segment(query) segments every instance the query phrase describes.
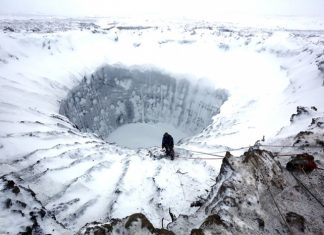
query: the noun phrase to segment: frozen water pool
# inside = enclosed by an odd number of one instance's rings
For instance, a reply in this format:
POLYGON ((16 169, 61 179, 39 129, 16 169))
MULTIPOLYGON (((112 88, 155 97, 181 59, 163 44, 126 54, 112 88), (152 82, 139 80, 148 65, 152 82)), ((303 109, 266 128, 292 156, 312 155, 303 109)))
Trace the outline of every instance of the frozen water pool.
POLYGON ((219 113, 220 106, 226 101, 228 96, 226 91, 222 89, 215 89, 204 81, 190 81, 184 78, 175 78, 156 70, 142 70, 131 68, 124 68, 107 65, 98 69, 95 73, 84 77, 83 81, 69 93, 68 97, 61 103, 60 113, 66 116, 83 131, 95 133, 107 141, 116 143, 122 146, 134 148, 160 145, 161 139, 164 132, 170 132, 177 141, 184 137, 191 136, 200 132, 212 122, 212 117, 219 113))
POLYGON ((132 148, 141 148, 157 146, 161 146, 162 137, 165 132, 167 132, 173 136, 175 143, 188 135, 182 131, 178 130, 173 126, 165 123, 130 123, 132 124, 127 124, 120 127, 115 130, 108 136, 107 141, 117 143, 122 146, 132 148))

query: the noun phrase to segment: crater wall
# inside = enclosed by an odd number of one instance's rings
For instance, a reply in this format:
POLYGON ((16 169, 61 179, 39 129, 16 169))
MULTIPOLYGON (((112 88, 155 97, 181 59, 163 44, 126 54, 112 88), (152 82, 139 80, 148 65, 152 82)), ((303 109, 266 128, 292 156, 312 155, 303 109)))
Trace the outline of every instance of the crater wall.
POLYGON ((206 83, 201 81, 193 82, 186 79, 181 79, 175 78, 156 70, 149 70, 129 69, 107 65, 100 68, 90 76, 85 76, 81 83, 71 91, 66 99, 62 101, 60 108, 60 113, 66 116, 73 122, 83 131, 88 131, 93 132, 104 138, 108 137, 111 132, 124 124, 140 122, 145 123, 166 123, 171 124, 178 129, 190 135, 198 133, 210 124, 214 115, 218 114, 221 106, 227 99, 228 95, 226 91, 222 89, 215 89, 206 83))

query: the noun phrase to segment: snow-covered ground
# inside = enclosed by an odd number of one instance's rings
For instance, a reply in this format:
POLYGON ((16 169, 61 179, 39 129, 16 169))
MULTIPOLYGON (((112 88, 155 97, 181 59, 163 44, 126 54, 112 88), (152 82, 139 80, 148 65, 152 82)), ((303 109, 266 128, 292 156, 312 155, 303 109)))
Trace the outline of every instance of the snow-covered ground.
MULTIPOLYGON (((232 24, 201 22, 148 22, 142 23, 104 19, 16 19, 12 18, 0 20, 0 133, 0 152, 1 202, 7 202, 0 213, 0 233, 18 233, 26 230, 34 221, 23 215, 33 210, 45 209, 48 222, 42 224, 40 215, 35 216, 44 234, 52 226, 56 234, 75 232, 87 222, 96 221, 107 221, 112 218, 120 218, 136 212, 143 212, 157 226, 161 226, 161 219, 165 217, 165 223, 169 221, 168 208, 176 215, 193 213, 196 209, 189 205, 207 194, 220 167, 220 161, 207 161, 188 159, 193 154, 180 148, 210 152, 253 145, 256 140, 274 138, 281 128, 289 124, 290 115, 295 112, 297 106, 315 106, 320 113, 324 111, 323 87, 324 69, 324 45, 323 22, 318 21, 314 30, 293 27, 288 30, 276 27, 266 29, 238 26, 232 24), (74 88, 81 84, 85 77, 90 78, 98 69, 106 65, 137 69, 143 71, 159 71, 172 77, 178 81, 185 79, 191 84, 202 84, 213 90, 222 89, 228 93, 228 97, 215 116, 208 122, 202 121, 206 127, 199 133, 182 140, 177 152, 178 157, 173 162, 165 158, 157 147, 134 150, 107 143, 93 133, 81 131, 71 121, 59 114, 60 106, 74 88), (8 185, 11 179, 21 189, 17 195, 8 185), (16 215, 20 219, 14 227, 10 226, 16 215), (38 205, 24 207, 17 201, 38 205)), ((121 126, 107 139, 129 147, 138 141, 160 145, 156 141, 167 128, 163 124, 147 129, 151 122, 121 126), (133 141, 120 142, 126 134, 133 141), (144 135, 148 140, 135 139, 144 135)), ((210 104, 203 99, 196 105, 207 111, 210 104)), ((301 125, 285 134, 292 136, 305 126, 301 125)), ((185 135, 169 130, 177 139, 185 135)), ((177 101, 180 105, 188 100, 184 98, 177 101)), ((203 157, 196 153, 194 157, 203 157)))

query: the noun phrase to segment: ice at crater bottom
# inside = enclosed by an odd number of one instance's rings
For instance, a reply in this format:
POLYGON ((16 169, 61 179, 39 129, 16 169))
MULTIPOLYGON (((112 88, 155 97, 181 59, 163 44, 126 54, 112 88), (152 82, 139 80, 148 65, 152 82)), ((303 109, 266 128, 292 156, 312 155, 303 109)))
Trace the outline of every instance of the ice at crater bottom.
POLYGON ((153 124, 147 123, 133 123, 127 124, 122 126, 118 128, 109 135, 107 139, 110 142, 114 142, 119 144, 119 145, 131 148, 146 147, 160 146, 162 137, 165 132, 167 132, 173 136, 175 143, 181 139, 187 136, 186 134, 178 130, 173 126, 166 123, 157 123, 153 124))

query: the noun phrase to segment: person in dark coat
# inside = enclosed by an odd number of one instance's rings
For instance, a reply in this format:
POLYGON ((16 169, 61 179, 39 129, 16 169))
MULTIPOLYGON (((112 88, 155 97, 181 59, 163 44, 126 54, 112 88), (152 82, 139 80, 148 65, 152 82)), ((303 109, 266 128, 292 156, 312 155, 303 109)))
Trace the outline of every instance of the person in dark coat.
POLYGON ((174 144, 173 137, 169 134, 167 132, 163 135, 162 144, 162 150, 164 147, 166 154, 166 155, 171 157, 171 160, 175 159, 174 158, 174 144))

